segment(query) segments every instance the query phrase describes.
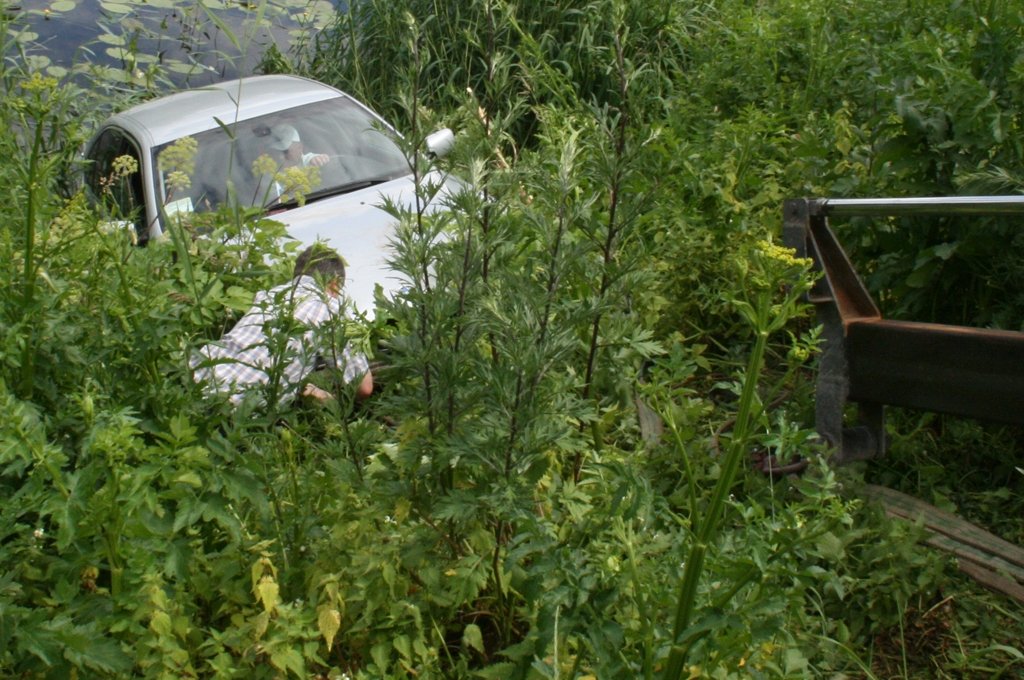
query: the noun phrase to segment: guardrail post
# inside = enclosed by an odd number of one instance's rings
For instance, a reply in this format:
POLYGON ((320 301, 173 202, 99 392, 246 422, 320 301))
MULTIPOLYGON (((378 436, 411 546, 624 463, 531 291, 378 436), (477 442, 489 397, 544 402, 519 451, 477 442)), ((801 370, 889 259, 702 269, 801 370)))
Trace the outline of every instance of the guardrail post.
MULTIPOLYGON (((850 392, 850 376, 847 353, 846 328, 833 286, 833 277, 840 273, 828 271, 824 260, 837 258, 823 258, 814 234, 827 228, 825 204, 820 200, 790 199, 784 202, 783 239, 785 246, 795 249, 798 257, 811 257, 822 276, 807 297, 815 306, 817 318, 822 327, 822 351, 819 357, 816 382, 815 427, 819 434, 833 449, 832 462, 840 464, 867 459, 881 454, 885 451, 884 408, 881 404, 858 404, 858 421, 854 427, 844 427, 844 415, 850 392)), ((844 280, 856 275, 852 271, 839 277, 844 280)))
POLYGON ((840 465, 883 455, 886 449, 886 439, 884 421, 885 407, 880 403, 857 402, 857 416, 855 424, 845 427, 845 413, 850 393, 850 375, 847 338, 844 325, 836 305, 830 302, 816 304, 817 316, 823 327, 823 349, 819 359, 816 384, 815 421, 816 430, 833 448, 831 462, 840 465))
POLYGON ((786 247, 794 249, 797 257, 807 257, 808 219, 808 199, 788 199, 784 201, 783 243, 786 247))

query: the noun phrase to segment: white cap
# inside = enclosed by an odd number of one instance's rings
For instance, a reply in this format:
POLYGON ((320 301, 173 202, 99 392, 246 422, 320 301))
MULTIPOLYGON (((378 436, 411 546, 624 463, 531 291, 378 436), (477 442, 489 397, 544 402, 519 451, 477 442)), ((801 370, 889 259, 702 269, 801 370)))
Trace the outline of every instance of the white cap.
POLYGON ((293 126, 286 124, 279 124, 272 127, 270 132, 271 138, 270 144, 271 148, 281 151, 286 151, 294 143, 300 142, 300 138, 298 132, 293 126))

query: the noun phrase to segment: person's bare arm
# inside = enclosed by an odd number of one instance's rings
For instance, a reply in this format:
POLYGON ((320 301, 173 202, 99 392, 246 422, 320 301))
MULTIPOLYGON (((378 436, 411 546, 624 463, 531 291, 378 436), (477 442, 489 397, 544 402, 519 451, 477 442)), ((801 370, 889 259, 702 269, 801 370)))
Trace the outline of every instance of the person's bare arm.
MULTIPOLYGON (((374 385, 371 371, 367 370, 365 374, 363 375, 357 388, 355 396, 357 400, 362 400, 368 398, 372 393, 374 385)), ((308 382, 303 388, 302 395, 314 398, 322 402, 335 398, 333 394, 308 382)))
POLYGON ((306 383, 301 395, 312 397, 322 402, 325 402, 333 398, 333 395, 329 392, 310 383, 306 383))
POLYGON ((372 373, 368 368, 361 380, 356 393, 356 398, 360 400, 368 398, 372 393, 374 385, 373 383, 372 373))

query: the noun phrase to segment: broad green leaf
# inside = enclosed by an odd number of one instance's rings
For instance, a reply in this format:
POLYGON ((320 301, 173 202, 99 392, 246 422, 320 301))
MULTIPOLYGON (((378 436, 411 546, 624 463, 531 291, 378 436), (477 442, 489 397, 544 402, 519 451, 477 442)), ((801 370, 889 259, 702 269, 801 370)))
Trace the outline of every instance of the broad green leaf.
POLYGON ((923 288, 931 282, 934 273, 939 264, 939 260, 933 259, 915 269, 906 279, 906 285, 913 288, 923 288))
POLYGON ((196 472, 192 471, 188 471, 183 473, 174 479, 175 482, 180 483, 187 484, 193 487, 202 487, 202 480, 196 472))
POLYGON ((73 664, 108 675, 123 676, 132 667, 132 661, 117 642, 98 630, 95 624, 77 626, 72 624, 70 620, 64 617, 47 622, 47 627, 52 627, 62 644, 62 656, 73 664))
POLYGON ((124 36, 110 33, 103 33, 96 39, 105 44, 117 47, 123 47, 127 42, 124 36))
POLYGON ((817 540, 817 547, 823 556, 831 558, 838 558, 842 556, 844 551, 843 542, 831 532, 827 532, 817 540))
POLYGON ((201 67, 194 64, 183 62, 179 60, 169 60, 166 64, 166 68, 174 72, 188 75, 192 75, 201 71, 201 67))
POLYGON ((290 671, 298 677, 302 678, 306 677, 304 660, 300 652, 296 649, 292 647, 282 647, 272 652, 270 656, 271 662, 275 667, 283 671, 290 671))
POLYGON ((133 10, 131 5, 114 2, 107 0, 101 0, 101 5, 104 10, 117 14, 130 14, 133 10))
POLYGON ((937 245, 933 249, 936 256, 943 260, 948 260, 957 250, 960 244, 957 242, 950 242, 937 245))
POLYGON ((799 648, 794 647, 790 647, 786 649, 784 656, 784 662, 787 673, 803 673, 808 668, 808 661, 799 648))
POLYGON ((270 612, 264 611, 256 616, 253 621, 253 631, 254 639, 259 640, 263 637, 269 625, 270 617, 270 612))
POLYGON ((269 613, 276 609, 279 603, 279 585, 269 576, 264 576, 257 586, 258 598, 262 603, 266 612, 269 613))
POLYGON ((132 57, 131 53, 124 47, 111 47, 104 50, 104 53, 109 57, 116 60, 131 59, 132 57))
POLYGON ((161 637, 167 637, 171 636, 171 620, 167 612, 161 611, 155 611, 151 619, 149 626, 151 630, 161 637))
POLYGON ((404 635, 399 635, 394 638, 393 643, 394 647, 405 660, 412 660, 412 646, 408 636, 404 635))
POLYGON ((319 631, 323 637, 327 646, 328 652, 331 650, 336 634, 340 628, 341 620, 341 614, 336 608, 322 606, 319 610, 318 619, 318 625, 319 631))
POLYGON ((471 623, 465 627, 463 635, 463 644, 468 647, 482 654, 485 652, 481 629, 477 624, 471 623))
POLYGON ((17 636, 19 651, 22 655, 26 652, 31 655, 36 657, 49 666, 53 666, 60 658, 62 646, 54 632, 38 625, 33 621, 24 621, 19 628, 17 636))
POLYGON ((370 653, 374 663, 378 666, 378 670, 382 672, 389 667, 389 646, 386 641, 375 644, 371 649, 370 653))
POLYGON ((39 37, 38 33, 33 32, 26 30, 16 32, 9 29, 7 32, 17 41, 22 43, 33 42, 37 41, 39 37))
POLYGON ((502 662, 487 667, 477 672, 477 677, 494 680, 504 680, 514 676, 517 669, 515 664, 507 662, 502 662))

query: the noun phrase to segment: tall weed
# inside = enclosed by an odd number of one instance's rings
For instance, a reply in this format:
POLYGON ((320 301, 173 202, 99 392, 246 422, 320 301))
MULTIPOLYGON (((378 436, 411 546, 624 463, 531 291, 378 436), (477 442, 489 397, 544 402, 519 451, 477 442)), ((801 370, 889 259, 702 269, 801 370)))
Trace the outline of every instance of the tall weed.
MULTIPOLYGON (((880 4, 867 16, 846 2, 777 5, 601 2, 550 5, 358 3, 320 40, 310 68, 389 112, 402 130, 417 194, 413 209, 385 205, 399 224, 393 262, 411 285, 359 333, 348 323, 333 329, 340 341, 366 334, 380 391, 371 401, 354 406, 329 374, 315 377, 338 394, 335 404, 235 409, 201 394, 186 367, 190 351, 228 328, 259 290, 287 279, 286 266, 266 267, 264 254, 280 251, 280 227, 239 212, 219 216, 204 239, 182 227, 140 249, 79 199, 43 190, 31 219, 18 165, 0 164, 0 188, 18 207, 2 217, 3 306, 0 393, 0 550, 0 672, 11 675, 125 677, 680 677, 802 677, 871 672, 870 644, 906 624, 950 584, 947 562, 917 547, 917 530, 890 525, 855 498, 856 476, 827 468, 810 429, 807 368, 817 336, 794 301, 807 276, 772 245, 781 198, 794 191, 863 191, 911 185, 927 172, 882 159, 885 141, 908 134, 880 73, 859 77, 844 63, 885 64, 886 53, 848 35, 888 36, 899 56, 927 54, 936 35, 917 14, 903 26, 880 4), (804 479, 774 481, 743 473, 752 450, 812 459, 804 479), (460 129, 454 153, 440 162, 424 152, 426 134, 446 123, 460 129), (467 185, 439 208, 441 181, 451 172, 467 185)), ((50 150, 72 149, 80 136, 58 89, 44 91, 22 128, 57 133, 50 150)), ((61 170, 30 161, 31 137, 7 125, 0 143, 45 185, 60 184, 61 170)), ((1013 70, 972 65, 994 83, 1013 82, 1013 70)), ((962 84, 969 80, 952 55, 939 68, 962 84)), ((5 71, 10 93, 36 82, 5 71)), ((1002 28, 984 49, 1011 49, 1002 28)), ((961 667, 1003 652, 960 656, 961 667)), ((910 149, 934 157, 947 153, 940 145, 910 149)))

